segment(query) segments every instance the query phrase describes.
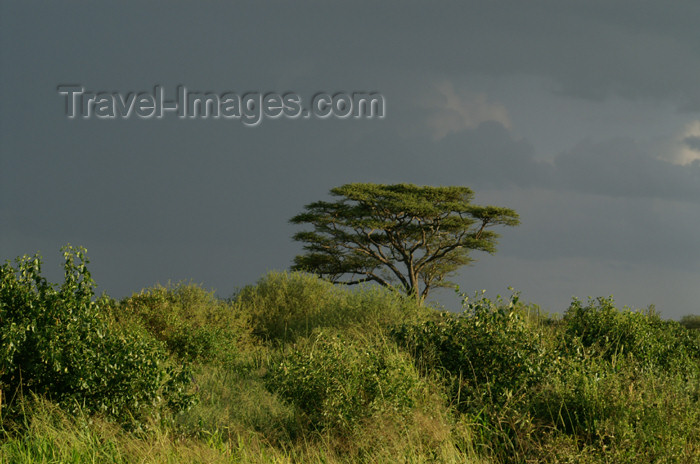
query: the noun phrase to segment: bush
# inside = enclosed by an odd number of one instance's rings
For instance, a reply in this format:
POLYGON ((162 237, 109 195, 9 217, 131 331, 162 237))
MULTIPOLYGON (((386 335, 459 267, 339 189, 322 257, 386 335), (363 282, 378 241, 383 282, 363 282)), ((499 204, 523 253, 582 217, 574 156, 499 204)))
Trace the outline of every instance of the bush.
MULTIPOLYGON (((566 358, 533 395, 530 407, 540 426, 541 431, 549 430, 558 432, 548 436, 568 437, 586 446, 590 451, 601 456, 596 462, 631 462, 635 460, 646 462, 696 462, 698 449, 694 450, 700 437, 700 409, 698 405, 700 386, 697 375, 690 378, 680 374, 671 374, 660 369, 641 368, 639 362, 630 357, 613 363, 591 355, 580 358, 566 358)), ((557 460, 550 456, 546 461, 557 460)))
POLYGON ((390 411, 405 415, 414 405, 418 394, 423 384, 411 362, 392 346, 381 340, 352 340, 337 333, 331 334, 321 332, 304 343, 298 344, 296 348, 273 364, 265 377, 267 387, 298 408, 304 416, 312 429, 346 432, 375 413, 390 411))
POLYGON ((563 323, 566 335, 563 349, 565 353, 582 355, 585 351, 609 361, 630 356, 643 367, 649 368, 656 366, 666 369, 676 369, 685 370, 688 365, 695 364, 690 360, 700 360, 700 338, 684 328, 676 321, 663 320, 651 309, 645 312, 634 311, 627 309, 623 311, 616 310, 613 298, 598 298, 594 300, 590 299, 585 307, 580 301, 574 300, 564 316, 563 323))
POLYGON ((492 301, 485 297, 471 301, 465 298, 465 311, 458 316, 448 313, 441 313, 437 319, 416 325, 406 324, 393 327, 392 333, 396 340, 410 351, 423 371, 434 369, 443 371, 452 391, 452 399, 460 411, 469 410, 472 403, 482 404, 481 396, 486 395, 496 404, 503 404, 511 394, 538 382, 543 375, 547 364, 546 354, 539 340, 539 335, 527 326, 516 293, 506 305, 499 299, 492 301))
POLYGON ((247 319, 233 305, 215 297, 213 293, 205 290, 194 284, 179 283, 172 286, 157 286, 142 291, 122 300, 113 312, 116 318, 125 323, 140 322, 155 338, 164 342, 170 351, 182 360, 208 362, 217 362, 228 364, 240 359, 241 353, 240 347, 251 342, 247 319))
POLYGON ((700 330, 700 315, 685 315, 680 319, 680 324, 686 328, 692 330, 700 330))
POLYGON ((244 288, 235 296, 234 301, 243 313, 249 316, 254 334, 261 339, 282 344, 295 341, 298 337, 309 336, 315 329, 326 327, 343 328, 355 325, 369 329, 373 329, 418 316, 421 311, 426 312, 426 308, 419 307, 405 298, 386 289, 367 286, 356 288, 352 291, 347 288, 337 286, 314 275, 297 272, 288 273, 271 272, 255 284, 244 288))
POLYGON ((241 305, 250 316, 255 335, 264 340, 283 341, 293 341, 297 336, 311 334, 312 320, 317 318, 329 304, 333 296, 333 284, 309 274, 299 273, 287 273, 271 272, 261 279, 254 285, 244 287, 234 299, 237 304, 241 305))
POLYGON ((166 405, 178 409, 188 405, 191 398, 184 393, 187 383, 187 373, 168 364, 166 352, 159 343, 143 333, 124 330, 109 323, 101 311, 108 300, 94 301, 94 283, 87 268, 88 261, 82 248, 76 250, 69 246, 63 249, 65 280, 60 287, 50 284, 41 275, 41 260, 39 256, 18 258, 15 269, 9 261, 0 268, 0 337, 2 349, 0 353, 0 389, 8 395, 36 393, 58 402, 69 411, 99 412, 118 419, 138 418, 141 414, 166 405))

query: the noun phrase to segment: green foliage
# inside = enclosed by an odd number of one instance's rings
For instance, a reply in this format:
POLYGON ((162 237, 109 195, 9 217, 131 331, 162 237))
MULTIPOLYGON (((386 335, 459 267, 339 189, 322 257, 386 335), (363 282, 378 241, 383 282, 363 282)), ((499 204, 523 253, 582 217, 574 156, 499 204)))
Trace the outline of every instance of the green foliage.
POLYGON ((635 460, 654 461, 661 456, 699 455, 691 449, 700 437, 695 431, 700 430, 700 382, 700 362, 698 338, 674 321, 664 321, 652 310, 642 312, 627 310, 619 311, 611 298, 597 298, 585 306, 575 299, 552 337, 558 337, 558 356, 546 380, 534 391, 528 409, 538 421, 588 446, 595 461, 604 459, 615 462, 627 462, 635 460))
POLYGON ((510 300, 465 297, 462 314, 441 313, 377 285, 348 289, 303 273, 271 273, 226 302, 193 284, 151 288, 118 302, 103 297, 96 300, 83 251, 66 249, 66 283, 57 287, 42 279, 39 258, 23 258, 2 267, 0 297, 0 387, 4 392, 0 433, 0 462, 281 462, 343 463, 366 462, 478 462, 509 463, 536 462, 602 463, 700 462, 700 332, 660 318, 655 312, 618 311, 611 299, 590 300, 587 306, 575 300, 563 318, 548 318, 513 295, 510 300), (175 409, 187 406, 190 396, 184 393, 192 374, 171 367, 172 359, 195 362, 191 387, 198 391, 199 403, 173 418, 162 420, 160 408, 170 403, 175 409), (112 419, 132 416, 144 425, 137 430, 115 424, 112 419))
POLYGON ((73 411, 80 407, 89 412, 99 412, 122 420, 133 419, 166 405, 178 409, 187 405, 191 399, 184 392, 187 382, 187 372, 173 368, 167 361, 166 353, 157 342, 143 333, 123 330, 110 324, 102 314, 102 304, 108 304, 108 300, 94 301, 94 283, 87 268, 86 250, 64 247, 65 282, 59 287, 49 284, 41 274, 40 256, 17 258, 15 268, 7 261, 0 269, 0 339, 3 343, 0 358, 0 388, 7 396, 33 393, 46 396, 61 403, 66 410, 73 411))
POLYGON ((686 315, 681 318, 680 323, 682 325, 688 329, 695 330, 700 330, 700 315, 686 315))
POLYGON ((662 370, 645 368, 632 358, 613 363, 591 355, 580 358, 564 358, 538 390, 534 392, 530 401, 530 410, 544 431, 546 427, 560 432, 559 437, 570 437, 587 447, 596 458, 594 462, 651 462, 669 459, 673 462, 680 456, 687 456, 682 462, 694 462, 700 455, 700 403, 700 385, 696 366, 689 364, 691 375, 671 374, 662 370))
POLYGON ((411 409, 422 384, 417 372, 409 360, 399 353, 395 348, 381 340, 355 340, 344 337, 340 333, 328 334, 321 332, 306 343, 300 345, 272 365, 264 379, 269 388, 294 405, 302 412, 313 428, 320 430, 348 431, 374 413, 389 410, 406 413, 411 409))
POLYGON ((301 440, 287 440, 281 443, 270 441, 268 435, 225 425, 215 430, 203 430, 198 426, 199 433, 195 435, 184 435, 171 425, 162 422, 154 424, 147 433, 130 433, 98 418, 82 414, 71 415, 52 404, 45 402, 28 406, 28 428, 22 435, 0 433, 0 462, 16 464, 97 463, 127 464, 132 463, 157 464, 318 464, 393 463, 401 464, 440 463, 486 463, 473 455, 459 450, 449 438, 449 428, 444 441, 432 442, 422 440, 431 430, 411 427, 389 441, 385 441, 386 433, 398 428, 393 424, 375 423, 377 428, 364 431, 350 442, 345 438, 308 436, 301 440), (367 446, 359 450, 343 446, 356 444, 367 446))
POLYGON ((300 335, 309 335, 316 321, 324 314, 334 297, 332 284, 311 275, 302 273, 287 273, 271 272, 259 280, 257 284, 245 287, 239 292, 234 301, 243 308, 244 312, 250 315, 250 319, 256 336, 263 339, 284 341, 293 339, 300 335))
POLYGON ((215 297, 213 292, 209 292, 194 284, 180 283, 169 287, 156 286, 124 299, 113 309, 113 315, 122 322, 139 322, 156 338, 164 342, 170 351, 183 360, 190 361, 232 363, 239 360, 241 347, 250 343, 250 330, 245 316, 232 305, 215 297))
POLYGON ((294 235, 295 240, 303 242, 306 253, 295 258, 295 263, 292 269, 313 272, 332 281, 350 284, 372 281, 387 287, 396 286, 420 303, 425 300, 431 288, 453 286, 445 279, 458 269, 472 261, 469 255, 471 250, 494 252, 498 235, 487 229, 496 225, 514 226, 519 223, 517 212, 507 208, 472 205, 473 192, 466 187, 421 187, 410 184, 384 185, 365 183, 356 183, 334 188, 330 194, 341 199, 334 202, 319 201, 305 206, 306 211, 290 219, 293 224, 310 224, 314 230, 300 232, 294 235))
POLYGON ((233 300, 238 310, 247 315, 255 335, 264 340, 283 343, 293 341, 300 336, 309 336, 315 328, 330 327, 341 328, 353 326, 361 326, 368 330, 418 316, 426 311, 398 295, 385 289, 368 287, 351 291, 346 288, 338 287, 313 275, 299 272, 286 273, 272 272, 261 279, 256 284, 243 288, 233 300))
POLYGON ((262 434, 269 443, 283 444, 298 434, 298 428, 294 408, 266 388, 260 370, 247 370, 233 369, 213 364, 202 365, 196 376, 196 384, 199 391, 199 400, 197 404, 176 418, 177 427, 189 435, 206 438, 212 433, 223 430, 235 430, 262 434))
POLYGON ((415 325, 399 325, 392 330, 393 336, 412 353, 423 370, 430 369, 443 370, 446 378, 452 385, 452 400, 460 410, 465 411, 481 405, 486 394, 494 404, 503 404, 513 392, 517 392, 539 381, 545 372, 548 357, 539 340, 539 335, 531 330, 526 323, 518 299, 515 293, 506 305, 498 298, 495 302, 483 297, 471 301, 465 297, 465 311, 458 316, 448 313, 442 313, 434 320, 415 325))
POLYGON ((686 369, 689 359, 700 360, 700 338, 686 330, 678 322, 662 320, 653 310, 643 312, 628 310, 618 311, 612 298, 598 298, 590 301, 584 306, 579 300, 574 300, 565 315, 563 322, 566 333, 565 350, 583 355, 586 351, 594 353, 603 359, 610 361, 630 356, 642 366, 648 367, 657 366, 666 369, 686 369))

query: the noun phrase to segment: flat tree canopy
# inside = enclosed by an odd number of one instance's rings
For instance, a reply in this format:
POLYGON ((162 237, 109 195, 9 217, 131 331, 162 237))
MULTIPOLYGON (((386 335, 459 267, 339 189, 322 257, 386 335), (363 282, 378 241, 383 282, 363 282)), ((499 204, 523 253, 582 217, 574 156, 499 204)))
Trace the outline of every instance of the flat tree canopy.
POLYGON ((330 194, 339 199, 333 202, 319 201, 305 206, 305 211, 291 219, 291 224, 312 224, 313 230, 296 233, 293 239, 304 243, 305 253, 296 257, 292 269, 311 272, 337 283, 354 284, 371 280, 387 287, 398 288, 422 304, 432 288, 453 286, 445 279, 459 268, 473 261, 469 255, 471 249, 494 253, 498 234, 489 229, 495 225, 514 226, 519 224, 518 214, 513 209, 491 206, 472 205, 473 193, 469 188, 460 186, 438 187, 405 184, 387 185, 367 183, 354 183, 331 189, 330 194))

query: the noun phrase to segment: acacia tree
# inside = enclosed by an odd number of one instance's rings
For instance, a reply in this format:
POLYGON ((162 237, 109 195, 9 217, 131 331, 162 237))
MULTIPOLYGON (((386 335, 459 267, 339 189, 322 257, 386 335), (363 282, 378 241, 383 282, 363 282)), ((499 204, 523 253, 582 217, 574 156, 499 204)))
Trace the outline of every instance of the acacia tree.
POLYGON ((367 183, 354 183, 331 189, 330 194, 340 199, 334 202, 318 201, 305 206, 305 211, 291 219, 292 224, 311 224, 314 230, 298 232, 293 236, 294 240, 303 242, 305 253, 296 257, 292 269, 315 273, 336 283, 352 284, 373 281, 387 287, 398 288, 422 304, 432 288, 453 286, 446 279, 459 268, 473 261, 469 254, 473 249, 493 253, 499 235, 489 229, 496 225, 513 226, 520 224, 517 213, 511 208, 472 205, 473 193, 469 188, 460 186, 442 187, 420 186, 409 184, 386 185, 367 183))

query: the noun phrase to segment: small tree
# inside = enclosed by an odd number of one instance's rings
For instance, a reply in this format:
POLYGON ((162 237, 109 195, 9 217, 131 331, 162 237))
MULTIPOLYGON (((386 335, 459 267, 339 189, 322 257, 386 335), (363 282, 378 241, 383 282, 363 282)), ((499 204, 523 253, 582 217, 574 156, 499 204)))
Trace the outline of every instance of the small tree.
MULTIPOLYGON (((162 345, 141 331, 114 324, 104 312, 111 303, 107 297, 94 300, 95 284, 87 268, 88 260, 84 248, 63 248, 65 280, 60 286, 48 282, 41 274, 41 260, 39 256, 17 258, 15 267, 8 261, 0 266, 0 389, 10 397, 22 393, 45 395, 74 414, 80 407, 83 411, 102 413, 127 423, 134 423, 167 405, 175 410, 188 407, 193 398, 187 391, 189 380, 188 370, 175 368, 162 345)), ((10 416, 17 416, 21 411, 21 404, 10 405, 10 416)))
POLYGON ((453 286, 445 279, 459 268, 473 261, 469 254, 472 249, 494 253, 498 234, 488 229, 497 225, 514 226, 519 224, 518 214, 512 209, 490 206, 478 206, 471 204, 473 193, 469 188, 456 186, 448 187, 417 186, 410 184, 385 185, 366 183, 354 183, 332 189, 330 194, 341 199, 333 202, 319 201, 305 206, 306 211, 289 220, 295 224, 311 224, 315 230, 299 232, 292 238, 304 243, 305 254, 296 257, 292 269, 313 272, 334 282, 352 285, 362 282, 373 281, 388 287, 396 285, 419 303, 423 302, 432 288, 453 286))
POLYGON ((688 329, 700 330, 700 315, 686 315, 681 318, 680 323, 682 325, 688 329))

